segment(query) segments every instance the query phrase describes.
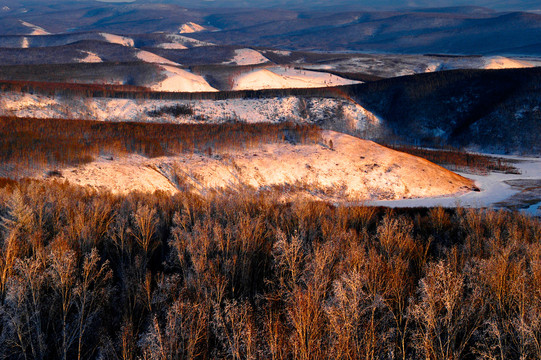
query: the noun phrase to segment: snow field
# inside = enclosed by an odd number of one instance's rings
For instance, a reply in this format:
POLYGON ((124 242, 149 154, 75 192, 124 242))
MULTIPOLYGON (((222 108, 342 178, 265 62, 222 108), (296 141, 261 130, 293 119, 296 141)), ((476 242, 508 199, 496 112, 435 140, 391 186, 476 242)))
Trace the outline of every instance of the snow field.
POLYGON ((254 50, 245 48, 247 49, 236 49, 234 57, 229 61, 223 64, 244 65, 253 65, 266 63, 271 62, 260 53, 254 50))

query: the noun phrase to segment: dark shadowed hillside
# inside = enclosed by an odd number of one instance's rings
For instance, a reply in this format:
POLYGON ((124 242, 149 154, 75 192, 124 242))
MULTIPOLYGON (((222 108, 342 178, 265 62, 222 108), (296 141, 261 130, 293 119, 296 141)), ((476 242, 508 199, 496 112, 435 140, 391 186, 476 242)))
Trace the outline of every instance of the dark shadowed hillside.
POLYGON ((128 63, 87 63, 65 64, 20 65, 8 66, 0 66, 0 78, 8 80, 30 81, 60 83, 75 83, 114 84, 133 85, 144 86, 150 83, 164 78, 157 65, 140 62, 132 62, 128 63))
POLYGON ((527 69, 497 70, 456 70, 401 77, 350 87, 353 96, 359 103, 383 118, 386 126, 396 137, 395 141, 426 145, 447 145, 471 147, 489 151, 508 152, 541 153, 541 68, 527 69))
POLYGON ((0 48, 1 64, 6 65, 54 64, 62 64, 76 62, 85 62, 84 59, 90 55, 95 56, 98 61, 122 62, 138 60, 137 56, 138 50, 134 48, 102 41, 86 40, 63 46, 59 46, 28 48, 0 48))
POLYGON ((290 15, 255 24, 242 20, 250 15, 246 13, 236 14, 234 22, 229 15, 226 22, 219 16, 214 15, 207 18, 210 23, 217 27, 223 26, 222 31, 197 33, 192 36, 198 39, 225 44, 272 46, 280 48, 312 50, 332 50, 379 51, 397 53, 419 53, 434 52, 452 54, 477 54, 508 53, 521 54, 520 49, 524 48, 530 55, 538 42, 541 34, 541 15, 521 12, 505 13, 475 12, 459 12, 450 10, 446 12, 435 12, 431 10, 412 12, 353 12, 329 14, 325 13, 300 13, 292 20, 290 15))

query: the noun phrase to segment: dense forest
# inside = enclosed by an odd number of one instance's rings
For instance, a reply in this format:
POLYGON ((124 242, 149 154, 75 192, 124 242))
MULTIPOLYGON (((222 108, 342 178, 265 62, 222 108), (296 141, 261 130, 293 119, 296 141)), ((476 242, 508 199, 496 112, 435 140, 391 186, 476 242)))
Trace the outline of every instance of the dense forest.
POLYGON ((440 208, 399 210, 369 207, 339 207, 317 202, 280 203, 271 192, 214 193, 203 196, 182 192, 176 195, 132 193, 124 196, 53 182, 2 180, 0 191, 0 212, 2 228, 0 246, 0 359, 355 359, 528 359, 541 358, 541 220, 508 211, 440 208))
MULTIPOLYGON (((0 170, 11 177, 18 178, 22 177, 30 170, 43 170, 87 163, 101 155, 118 156, 134 153, 149 157, 199 153, 210 154, 234 150, 244 150, 270 143, 292 143, 309 144, 321 141, 321 129, 314 125, 302 125, 284 122, 277 124, 266 123, 252 124, 234 122, 219 124, 178 124, 119 122, 108 122, 77 120, 20 118, 12 117, 0 117, 0 170)), ((156 110, 176 113, 189 111, 189 108, 180 106, 156 110)))

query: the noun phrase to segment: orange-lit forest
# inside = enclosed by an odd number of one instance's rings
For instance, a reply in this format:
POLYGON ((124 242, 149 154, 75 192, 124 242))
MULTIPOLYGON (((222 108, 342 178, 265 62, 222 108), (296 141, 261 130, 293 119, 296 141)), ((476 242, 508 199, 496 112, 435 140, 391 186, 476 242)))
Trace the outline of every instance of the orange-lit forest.
POLYGON ((0 117, 0 161, 5 169, 12 169, 8 174, 16 176, 19 168, 24 175, 24 169, 44 169, 51 167, 85 163, 102 154, 117 155, 136 153, 149 157, 198 152, 205 153, 226 150, 240 150, 256 147, 262 144, 279 142, 314 143, 320 140, 320 129, 313 125, 299 125, 290 123, 270 124, 257 124, 235 123, 190 125, 172 124, 86 121, 82 120, 38 119, 0 117))
POLYGON ((53 182, 25 181, 3 181, 0 191, 1 238, 0 247, 0 358, 11 359, 485 359, 533 359, 541 357, 541 220, 505 211, 436 208, 401 210, 367 207, 335 207, 325 203, 303 202, 285 203, 275 200, 273 193, 219 193, 203 197, 183 192, 176 195, 133 193, 124 197, 53 182))

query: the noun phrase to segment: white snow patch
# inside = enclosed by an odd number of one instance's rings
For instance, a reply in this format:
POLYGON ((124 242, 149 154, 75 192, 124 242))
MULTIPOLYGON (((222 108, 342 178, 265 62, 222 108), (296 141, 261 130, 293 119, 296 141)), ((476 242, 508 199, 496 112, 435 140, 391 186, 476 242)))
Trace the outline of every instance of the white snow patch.
POLYGON ((78 60, 81 63, 99 63, 103 62, 101 58, 96 54, 92 52, 82 50, 81 53, 86 56, 85 57, 78 60))
POLYGON ((151 90, 158 91, 183 92, 198 92, 219 91, 210 86, 206 80, 202 76, 196 75, 190 72, 171 66, 162 65, 163 70, 167 78, 159 83, 151 86, 151 90))
POLYGON ((4 11, 10 11, 10 8, 7 6, 3 6, 2 9, 4 11))
POLYGON ((189 22, 184 24, 179 27, 179 33, 192 33, 204 31, 206 30, 206 28, 198 24, 191 22, 189 22))
POLYGON ((497 69, 520 68, 527 68, 535 66, 528 62, 524 61, 516 60, 504 57, 496 56, 485 59, 485 69, 497 69))
POLYGON ((137 58, 143 61, 148 63, 165 64, 176 66, 179 66, 180 64, 174 62, 155 54, 144 50, 140 50, 137 54, 137 58))
MULTIPOLYGON (((58 101, 48 96, 11 93, 3 93, 0 99, 0 107, 2 115, 12 115, 24 117, 31 117, 33 116, 45 118, 50 115, 56 118, 60 116, 57 115, 61 108, 67 108, 67 106, 63 106, 58 103, 58 101)), ((67 113, 62 115, 67 117, 67 113)))
POLYGON ((100 33, 101 36, 108 42, 121 45, 124 46, 133 47, 134 45, 134 40, 130 38, 123 36, 116 35, 107 33, 100 33))
POLYGON ((28 35, 48 35, 51 34, 41 27, 38 26, 21 20, 19 20, 22 25, 32 29, 32 32, 28 35))
POLYGON ((283 67, 270 67, 272 68, 259 69, 239 75, 234 81, 233 90, 253 90, 266 89, 289 88, 303 88, 326 87, 342 85, 356 84, 361 82, 342 78, 328 73, 295 69, 283 67))
POLYGON ((167 49, 181 49, 179 50, 187 49, 187 47, 181 44, 177 43, 162 43, 157 45, 158 48, 167 49))
POLYGON ((289 56, 291 55, 291 51, 279 50, 268 50, 268 51, 278 55, 285 56, 289 56))
MULTIPOLYGON (((445 70, 462 69, 497 69, 520 68, 533 67, 534 65, 526 61, 517 60, 499 56, 493 57, 474 57, 470 58, 466 57, 460 58, 451 58, 440 61, 432 61, 426 64, 423 71, 416 70, 415 73, 424 72, 432 72, 445 70)), ((424 68, 421 65, 420 68, 424 68)))
POLYGON ((234 57, 229 61, 223 64, 246 65, 254 65, 258 64, 267 63, 271 61, 265 57, 260 53, 252 49, 245 48, 247 49, 236 49, 234 57))
POLYGON ((430 73, 428 72, 433 72, 437 71, 442 68, 442 64, 440 63, 431 63, 427 64, 426 68, 424 72, 430 73))

